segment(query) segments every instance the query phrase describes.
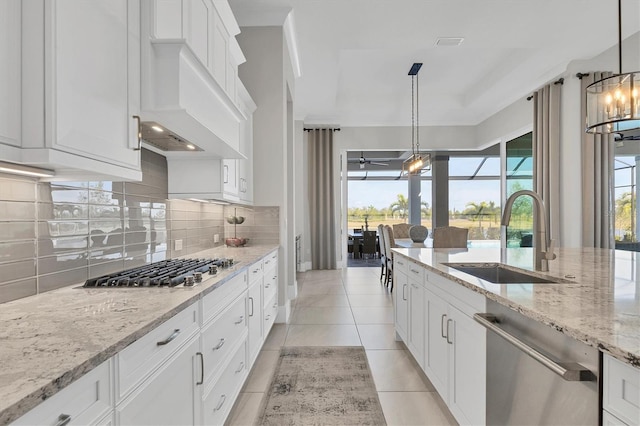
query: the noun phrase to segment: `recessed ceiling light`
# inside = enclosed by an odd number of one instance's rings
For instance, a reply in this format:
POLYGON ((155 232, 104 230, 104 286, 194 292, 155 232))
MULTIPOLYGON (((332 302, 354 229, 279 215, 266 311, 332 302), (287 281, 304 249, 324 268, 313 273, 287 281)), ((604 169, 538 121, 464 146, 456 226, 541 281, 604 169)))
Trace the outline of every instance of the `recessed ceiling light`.
POLYGON ((191 150, 195 150, 195 146, 191 144, 187 144, 186 147, 191 150))
POLYGON ((155 125, 151 126, 151 128, 157 132, 164 132, 164 129, 162 127, 155 125))
POLYGON ((441 37, 437 39, 436 44, 438 46, 448 47, 453 46, 459 46, 464 41, 464 37, 441 37))

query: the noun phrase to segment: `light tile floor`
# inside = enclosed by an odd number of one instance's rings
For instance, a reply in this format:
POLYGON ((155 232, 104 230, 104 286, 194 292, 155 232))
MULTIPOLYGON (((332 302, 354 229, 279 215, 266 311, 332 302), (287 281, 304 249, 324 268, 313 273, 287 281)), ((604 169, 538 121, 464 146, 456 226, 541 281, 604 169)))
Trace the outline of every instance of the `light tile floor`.
POLYGON ((299 294, 294 303, 290 324, 275 324, 264 345, 228 420, 228 425, 254 425, 257 420, 263 399, 275 369, 281 346, 361 346, 365 348, 384 414, 388 425, 453 425, 457 424, 444 403, 402 342, 396 342, 393 321, 393 297, 379 282, 379 268, 348 268, 342 271, 309 271, 298 275, 299 294))

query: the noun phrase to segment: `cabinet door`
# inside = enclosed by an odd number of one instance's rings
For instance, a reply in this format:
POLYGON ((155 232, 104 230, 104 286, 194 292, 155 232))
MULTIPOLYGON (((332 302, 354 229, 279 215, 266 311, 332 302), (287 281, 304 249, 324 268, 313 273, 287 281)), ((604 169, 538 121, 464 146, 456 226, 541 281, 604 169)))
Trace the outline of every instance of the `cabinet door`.
POLYGON ((116 407, 118 424, 125 425, 151 425, 170 424, 179 425, 196 424, 200 418, 199 413, 201 405, 200 387, 196 385, 202 377, 200 358, 198 354, 199 342, 198 337, 194 339, 176 354, 131 396, 116 407))
POLYGON ((425 312, 427 318, 425 332, 425 362, 424 369, 430 380, 443 398, 446 399, 448 392, 448 381, 449 345, 447 342, 447 333, 448 307, 446 302, 438 296, 429 290, 425 290, 425 312))
POLYGON ((408 336, 408 347, 419 365, 424 368, 424 338, 425 334, 424 330, 425 322, 424 308, 425 304, 424 299, 424 288, 413 280, 409 280, 409 313, 408 336))
POLYGON ((486 404, 486 329, 455 307, 449 305, 448 314, 449 327, 448 331, 449 335, 448 341, 450 346, 449 391, 449 406, 456 419, 462 424, 484 424, 486 420, 485 408, 486 404))
POLYGON ((394 280, 395 314, 395 323, 396 331, 401 338, 406 342, 408 341, 407 330, 408 332, 408 299, 409 295, 408 282, 408 278, 405 273, 394 271, 394 280))
POLYGON ((21 142, 21 28, 20 24, 21 18, 21 0, 3 0, 0 4, 0 59, 0 107, 0 143, 16 146, 20 146, 21 142))
POLYGON ((239 188, 238 179, 238 173, 237 166, 238 160, 223 160, 223 189, 225 196, 237 197, 239 188))
POLYGON ((135 169, 140 169, 140 152, 134 149, 138 144, 138 130, 137 123, 132 116, 139 114, 140 90, 140 1, 116 0, 58 0, 46 3, 49 27, 47 31, 51 36, 50 41, 46 48, 45 94, 47 114, 47 146, 68 152, 135 169))
POLYGON ((262 311, 263 304, 262 299, 262 280, 258 279, 248 290, 248 309, 248 323, 249 333, 248 337, 249 357, 249 365, 252 365, 259 352, 263 342, 264 338, 263 330, 262 311))

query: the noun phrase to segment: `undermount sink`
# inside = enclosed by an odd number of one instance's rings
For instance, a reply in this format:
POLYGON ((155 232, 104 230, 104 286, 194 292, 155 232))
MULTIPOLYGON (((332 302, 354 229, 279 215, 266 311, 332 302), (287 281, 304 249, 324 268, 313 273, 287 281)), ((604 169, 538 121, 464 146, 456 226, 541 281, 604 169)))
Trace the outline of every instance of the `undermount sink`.
POLYGON ((537 275, 530 271, 522 270, 498 263, 442 263, 457 270, 493 283, 500 284, 520 284, 524 283, 551 284, 572 283, 572 281, 551 277, 544 277, 537 275))

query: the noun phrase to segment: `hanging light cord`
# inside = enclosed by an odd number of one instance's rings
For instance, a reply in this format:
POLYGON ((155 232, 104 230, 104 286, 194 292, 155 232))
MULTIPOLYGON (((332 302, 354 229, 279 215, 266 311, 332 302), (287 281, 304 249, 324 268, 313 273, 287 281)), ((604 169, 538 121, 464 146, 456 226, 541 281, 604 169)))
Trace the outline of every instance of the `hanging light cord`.
POLYGON ((619 65, 619 74, 622 74, 622 21, 621 4, 621 0, 618 0, 618 43, 619 65))
POLYGON ((414 88, 415 82, 414 83, 415 78, 415 74, 411 76, 412 89, 411 94, 412 92, 411 107, 411 117, 412 121, 411 126, 411 138, 412 150, 412 154, 415 155, 415 86, 414 88))
POLYGON ((419 77, 416 73, 416 128, 416 153, 419 154, 419 77))

